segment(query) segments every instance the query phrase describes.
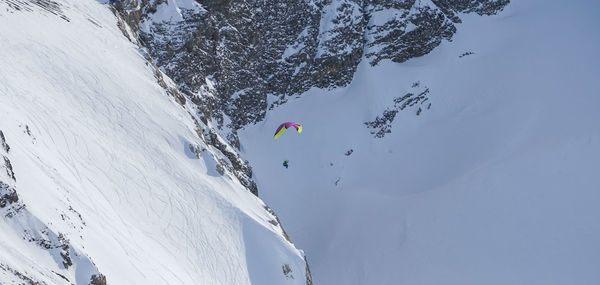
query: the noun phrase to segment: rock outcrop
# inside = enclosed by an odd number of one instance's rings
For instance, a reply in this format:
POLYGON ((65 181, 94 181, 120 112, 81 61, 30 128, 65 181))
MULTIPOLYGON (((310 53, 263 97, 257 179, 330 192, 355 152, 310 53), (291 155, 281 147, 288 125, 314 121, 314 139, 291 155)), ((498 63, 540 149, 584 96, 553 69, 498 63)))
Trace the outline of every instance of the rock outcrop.
POLYGON ((402 62, 428 53, 445 40, 451 40, 462 13, 493 14, 503 9, 510 0, 301 0, 284 1, 272 0, 231 0, 227 1, 201 0, 195 1, 141 0, 113 1, 132 27, 137 28, 139 38, 159 67, 177 83, 182 91, 198 106, 202 116, 215 121, 219 127, 227 127, 233 135, 227 136, 231 143, 236 144, 236 129, 262 120, 268 109, 285 102, 288 96, 302 93, 313 87, 330 88, 344 86, 350 83, 359 63, 365 59, 373 66, 384 60, 402 62))

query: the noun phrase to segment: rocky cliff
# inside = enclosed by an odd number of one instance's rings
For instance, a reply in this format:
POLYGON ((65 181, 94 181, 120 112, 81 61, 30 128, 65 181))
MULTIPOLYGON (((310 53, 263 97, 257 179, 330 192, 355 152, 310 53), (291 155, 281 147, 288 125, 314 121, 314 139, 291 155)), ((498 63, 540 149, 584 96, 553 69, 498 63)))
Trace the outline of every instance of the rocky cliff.
POLYGON ((358 65, 363 59, 373 66, 386 59, 399 62, 427 54, 444 40, 451 40, 462 13, 494 14, 503 9, 510 0, 392 0, 294 0, 290 1, 268 0, 263 1, 247 0, 216 1, 212 0, 184 1, 163 0, 113 1, 133 27, 137 28, 140 40, 163 70, 180 85, 181 90, 199 106, 204 117, 215 120, 220 127, 227 126, 234 132, 227 138, 237 146, 235 130, 263 119, 268 109, 285 102, 288 96, 305 92, 312 87, 333 88, 347 85, 352 79, 358 65))

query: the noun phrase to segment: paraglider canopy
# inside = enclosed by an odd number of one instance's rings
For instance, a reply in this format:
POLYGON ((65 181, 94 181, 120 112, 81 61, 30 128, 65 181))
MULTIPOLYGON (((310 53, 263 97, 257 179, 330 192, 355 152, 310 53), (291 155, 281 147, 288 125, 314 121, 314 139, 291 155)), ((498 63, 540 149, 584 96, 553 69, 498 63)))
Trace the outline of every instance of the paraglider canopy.
POLYGON ((301 133, 302 131, 302 125, 298 124, 300 123, 292 122, 285 122, 281 124, 277 129, 274 136, 274 139, 276 139, 284 132, 289 128, 291 127, 295 127, 296 128, 298 133, 301 133))

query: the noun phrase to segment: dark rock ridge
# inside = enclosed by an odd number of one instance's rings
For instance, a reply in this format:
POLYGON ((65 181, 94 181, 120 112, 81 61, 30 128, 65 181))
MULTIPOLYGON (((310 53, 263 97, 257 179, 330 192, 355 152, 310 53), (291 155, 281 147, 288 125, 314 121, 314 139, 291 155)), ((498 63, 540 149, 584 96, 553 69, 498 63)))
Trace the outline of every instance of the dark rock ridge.
POLYGON ((415 114, 419 116, 423 110, 428 110, 432 107, 429 101, 428 95, 431 91, 426 86, 422 86, 420 82, 416 82, 411 85, 412 90, 401 96, 395 97, 393 100, 393 106, 383 111, 382 115, 376 117, 374 121, 365 122, 364 124, 371 129, 371 134, 373 134, 375 138, 383 138, 386 134, 391 133, 392 123, 399 111, 403 111, 407 108, 416 108, 415 114))
POLYGON ((0 208, 4 208, 8 205, 18 202, 19 199, 17 194, 15 190, 10 186, 2 181, 0 181, 0 208))
POLYGON ((462 13, 495 14, 508 4, 509 0, 262 0, 200 0, 177 7, 172 0, 112 0, 113 4, 137 31, 140 39, 160 68, 179 85, 180 89, 198 106, 202 116, 217 122, 219 127, 228 126, 232 133, 227 139, 237 145, 236 131, 248 124, 261 121, 269 108, 284 103, 288 95, 301 94, 312 87, 333 88, 348 85, 363 57, 373 66, 386 59, 399 62, 427 54, 444 40, 451 40, 462 13))

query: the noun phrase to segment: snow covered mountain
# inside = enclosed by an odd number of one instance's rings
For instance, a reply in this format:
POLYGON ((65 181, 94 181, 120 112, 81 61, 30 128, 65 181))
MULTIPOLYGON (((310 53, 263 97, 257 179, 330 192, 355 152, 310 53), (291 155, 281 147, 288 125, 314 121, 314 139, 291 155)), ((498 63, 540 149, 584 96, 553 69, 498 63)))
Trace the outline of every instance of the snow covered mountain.
POLYGON ((0 0, 0 207, 2 234, 0 241, 0 284, 313 284, 378 284, 598 284, 600 263, 600 207, 600 127, 600 88, 594 83, 600 76, 600 24, 597 1, 487 0, 300 0, 296 1, 246 0, 0 0), (283 121, 302 122, 303 133, 288 132, 273 141, 274 130, 283 121), (280 165, 287 158, 289 169, 280 165))
POLYGON ((234 149, 215 132, 211 125, 197 117, 195 108, 179 93, 175 84, 160 72, 133 38, 130 28, 112 12, 109 5, 93 1, 72 0, 52 1, 0 0, 0 229, 0 284, 310 284, 310 275, 303 253, 292 245, 273 212, 241 182, 231 165, 244 161, 227 149, 234 149))
POLYGON ((249 160, 260 195, 281 217, 294 241, 308 253, 316 284, 598 284, 600 229, 597 222, 600 182, 594 174, 600 167, 598 89, 592 82, 600 76, 598 19, 593 13, 599 6, 593 1, 482 1, 375 1, 361 0, 297 1, 166 1, 124 1, 118 10, 139 33, 140 40, 164 72, 176 80, 186 97, 199 106, 200 116, 218 126, 221 134, 249 160), (305 126, 302 134, 291 133, 273 141, 273 131, 283 121, 299 121, 305 126), (280 165, 284 159, 291 161, 289 170, 280 165))

